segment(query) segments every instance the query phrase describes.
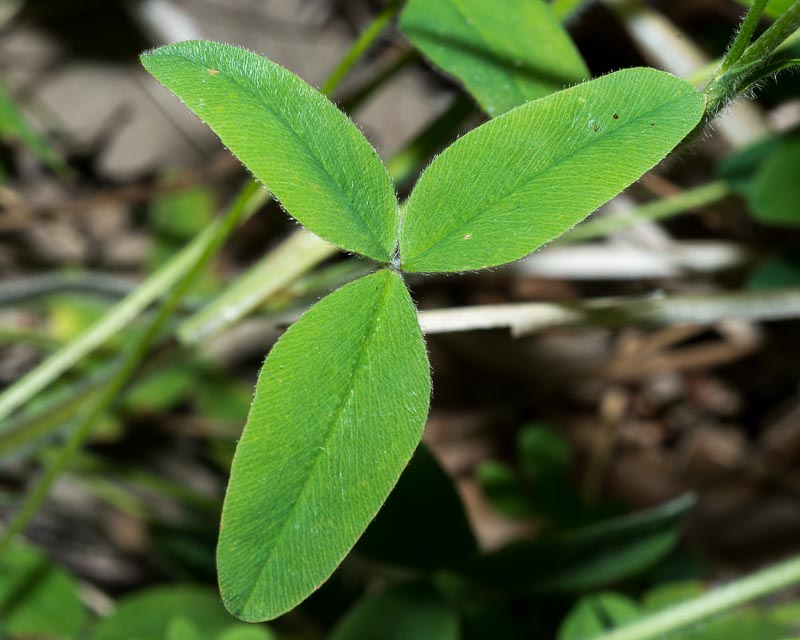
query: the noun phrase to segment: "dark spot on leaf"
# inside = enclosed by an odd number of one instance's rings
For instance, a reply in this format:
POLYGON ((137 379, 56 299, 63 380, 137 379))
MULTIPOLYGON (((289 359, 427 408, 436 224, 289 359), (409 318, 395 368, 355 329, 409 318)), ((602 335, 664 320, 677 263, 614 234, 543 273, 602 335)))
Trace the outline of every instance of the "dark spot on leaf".
POLYGON ((619 118, 619 114, 615 114, 617 113, 613 114, 613 119, 618 120, 619 118))

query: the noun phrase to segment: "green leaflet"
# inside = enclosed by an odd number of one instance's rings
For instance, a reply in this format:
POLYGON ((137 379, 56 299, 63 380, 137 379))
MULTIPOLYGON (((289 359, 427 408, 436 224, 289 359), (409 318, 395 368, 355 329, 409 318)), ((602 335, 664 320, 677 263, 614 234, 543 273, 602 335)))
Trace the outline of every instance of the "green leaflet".
POLYGON ((344 286, 315 305, 276 342, 262 369, 248 421, 236 452, 224 507, 217 555, 220 587, 226 607, 237 616, 249 621, 271 619, 291 609, 322 584, 349 551, 383 503, 418 444, 426 418, 430 394, 430 378, 427 358, 413 303, 399 275, 385 269, 344 286))
POLYGON ((427 640, 456 640, 460 637, 456 612, 441 597, 428 587, 420 585, 405 585, 390 589, 383 593, 366 596, 349 611, 333 631, 330 640, 408 640, 412 639, 427 640))
POLYGON ((162 47, 143 55, 142 63, 148 71, 177 96, 199 117, 210 126, 223 142, 277 198, 291 215, 319 236, 349 251, 361 253, 381 262, 390 262, 395 250, 398 224, 398 205, 389 174, 373 148, 354 124, 318 91, 284 68, 254 53, 225 44, 203 41, 188 41, 162 47))
POLYGON ((525 104, 471 131, 438 156, 420 178, 409 199, 402 223, 400 243, 401 268, 411 272, 452 272, 492 267, 519 259, 570 229, 653 167, 698 124, 704 112, 705 100, 689 83, 666 73, 649 68, 626 69, 525 104))
POLYGON ((411 42, 440 68, 460 81, 490 116, 497 116, 528 101, 538 99, 563 87, 585 79, 589 73, 579 53, 548 4, 540 0, 504 0, 502 8, 495 3, 484 0, 410 0, 400 19, 401 29, 411 42))

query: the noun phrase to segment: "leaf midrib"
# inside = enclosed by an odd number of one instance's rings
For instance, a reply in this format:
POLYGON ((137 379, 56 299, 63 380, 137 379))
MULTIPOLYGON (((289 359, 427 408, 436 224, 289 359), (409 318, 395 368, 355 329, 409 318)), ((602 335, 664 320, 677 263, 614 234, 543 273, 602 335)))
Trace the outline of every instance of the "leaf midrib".
MULTIPOLYGON (((626 127, 618 127, 611 131, 599 135, 595 138, 590 138, 586 144, 581 145, 533 175, 528 179, 515 185, 467 218, 460 220, 448 229, 431 243, 410 259, 412 263, 423 258, 451 235, 452 231, 471 222, 482 215, 488 210, 494 208, 507 199, 511 198, 524 187, 529 185, 551 171, 558 168, 594 144, 600 139, 607 140, 627 130, 627 128, 640 121, 649 119, 665 108, 680 101, 662 103, 656 108, 646 112, 629 120, 626 127)), ((405 261, 400 262, 406 267, 405 261)))
MULTIPOLYGON (((295 498, 284 520, 274 538, 275 542, 270 551, 265 557, 261 568, 242 606, 243 611, 247 609, 255 592, 255 588, 261 581, 274 556, 275 551, 278 546, 278 541, 282 540, 284 533, 302 501, 318 465, 324 454, 345 409, 351 400, 351 394, 345 393, 330 422, 328 429, 318 453, 309 467, 305 482, 295 498)), ((375 334, 378 317, 385 311, 389 291, 393 283, 391 274, 389 274, 381 293, 373 315, 359 350, 345 389, 351 389, 357 373, 361 367, 367 350, 375 334)))
MULTIPOLYGON (((253 98, 273 115, 283 126, 300 144, 307 152, 310 159, 336 188, 331 191, 337 191, 343 195, 348 193, 344 185, 339 182, 335 175, 315 153, 289 121, 276 112, 270 104, 264 100, 256 88, 240 82, 236 78, 224 73, 219 78, 238 87, 253 98)), ((379 249, 379 253, 388 261, 391 257, 390 253, 386 250, 375 232, 351 199, 347 196, 340 198, 350 210, 356 214, 356 218, 371 240, 379 249)), ((205 69, 205 66, 183 53, 172 52, 171 54, 184 59, 197 68, 205 69)), ((268 189, 271 185, 266 185, 268 189)))

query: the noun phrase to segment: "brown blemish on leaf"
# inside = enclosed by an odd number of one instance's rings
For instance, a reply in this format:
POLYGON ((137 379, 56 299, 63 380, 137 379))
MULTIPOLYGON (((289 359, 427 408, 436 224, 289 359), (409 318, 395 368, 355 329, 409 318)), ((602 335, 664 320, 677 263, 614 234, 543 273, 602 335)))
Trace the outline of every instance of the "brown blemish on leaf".
POLYGON ((207 70, 209 74, 209 75, 214 76, 218 75, 220 73, 218 70, 214 69, 209 69, 207 70))

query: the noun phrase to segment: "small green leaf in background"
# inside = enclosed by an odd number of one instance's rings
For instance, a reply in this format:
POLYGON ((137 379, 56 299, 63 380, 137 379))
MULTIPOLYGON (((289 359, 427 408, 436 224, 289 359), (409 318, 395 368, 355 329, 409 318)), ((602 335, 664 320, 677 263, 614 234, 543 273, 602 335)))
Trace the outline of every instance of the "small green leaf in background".
POLYGON ((197 392, 193 399, 199 414, 215 420, 234 422, 240 426, 247 415, 252 397, 252 387, 236 379, 221 372, 208 371, 203 374, 197 382, 197 392))
POLYGON ((649 68, 626 69, 525 104, 469 132, 436 158, 420 178, 409 199, 402 223, 400 253, 403 269, 413 272, 449 272, 471 270, 500 265, 521 258, 562 234, 652 168, 696 127, 704 112, 705 100, 690 84, 666 73, 649 68))
MULTIPOLYGON (((210 189, 203 186, 198 186, 177 192, 167 193, 155 199, 148 211, 148 221, 153 233, 162 240, 181 245, 189 241, 199 233, 211 222, 216 206, 214 194, 210 189)), ((169 185, 169 180, 164 180, 165 185, 169 185)))
POLYGON ((532 423, 519 430, 516 445, 517 460, 515 466, 497 461, 485 461, 476 468, 476 479, 488 500, 497 511, 511 517, 518 518, 537 516, 545 524, 562 528, 573 528, 596 520, 606 508, 585 504, 576 490, 571 486, 568 475, 570 470, 571 456, 569 442, 556 430, 546 423, 532 423))
POLYGON ((389 262, 394 254, 398 227, 398 204, 389 174, 376 152, 356 126, 323 95, 286 69, 252 52, 226 44, 204 41, 187 41, 162 47, 141 56, 143 66, 179 98, 219 136, 222 141, 277 198, 290 214, 317 235, 347 250, 363 254, 382 262, 389 262))
POLYGON ((647 613, 654 613, 680 603, 691 600, 698 597, 704 593, 706 589, 701 583, 695 580, 683 580, 685 581, 669 582, 657 586, 651 589, 644 595, 642 605, 643 611, 647 613))
POLYGON ((754 182, 751 203, 754 217, 762 223, 773 225, 795 227, 800 226, 800 132, 785 138, 763 164, 754 182))
POLYGON ((523 428, 519 433, 517 443, 520 471, 523 477, 532 486, 535 511, 552 523, 562 527, 575 527, 595 520, 606 509, 599 505, 587 505, 570 483, 571 453, 569 442, 553 427, 544 423, 533 423, 523 428))
POLYGON ((337 626, 331 636, 331 640, 457 640, 459 636, 457 613, 429 587, 414 585, 406 585, 390 589, 382 593, 366 596, 349 611, 337 626))
POLYGON ((75 580, 66 572, 33 548, 19 544, 12 547, 0 557, 0 636, 12 640, 34 638, 65 640, 74 638, 87 619, 86 611, 80 598, 75 580))
POLYGON ((123 405, 127 410, 136 412, 155 413, 165 412, 182 402, 194 390, 195 374, 189 366, 172 366, 154 372, 131 387, 130 391, 126 394, 123 405))
POLYGON ((423 569, 455 568, 473 560, 477 552, 477 545, 460 498, 451 480, 423 443, 418 448, 383 507, 360 539, 355 551, 376 561, 423 569))
POLYGON ((223 632, 216 640, 275 640, 276 636, 270 631, 264 627, 236 625, 223 632))
POLYGON ((636 620, 640 615, 638 605, 630 599, 619 594, 608 592, 585 597, 578 601, 563 623, 558 634, 558 640, 588 640, 601 636, 606 631, 636 620))
POLYGON ((110 616, 98 623, 90 639, 95 640, 155 640, 171 636, 176 624, 178 628, 190 626, 194 629, 199 640, 217 640, 217 636, 238 622, 224 609, 217 593, 211 589, 194 586, 170 586, 154 588, 138 592, 122 600, 110 616))
POLYGON ((436 65, 459 80, 490 116, 497 116, 511 109, 588 78, 589 72, 575 46, 547 3, 540 0, 504 0, 502 7, 485 0, 410 0, 401 16, 400 26, 406 37, 436 65))
POLYGON ((63 159, 44 138, 37 133, 19 109, 2 84, 0 84, 0 139, 8 143, 19 142, 29 149, 32 153, 55 173, 63 177, 69 176, 72 172, 63 159))
POLYGON ((571 455, 569 444, 563 436, 547 425, 534 423, 523 428, 519 433, 517 447, 519 454, 521 471, 527 476, 541 482, 556 478, 562 479, 567 473, 569 468, 571 455))
POLYGON ((591 0, 552 0, 550 5, 557 18, 562 21, 568 21, 573 17, 583 8, 591 2, 591 0))
POLYGON ((260 374, 250 415, 236 452, 224 507, 217 555, 220 587, 226 606, 240 618, 251 621, 271 619, 291 609, 321 585, 356 542, 390 492, 418 444, 427 415, 430 392, 429 365, 414 305, 400 276, 385 269, 344 286, 315 305, 295 323, 273 347, 260 374))
MULTIPOLYGON (((149 271, 154 271, 164 265, 178 252, 207 226, 211 223, 217 206, 216 198, 211 190, 202 186, 173 193, 168 193, 156 199, 148 209, 148 221, 154 240, 148 262, 149 271)), ((209 268, 193 287, 192 292, 209 293, 215 284, 214 271, 209 268)), ((163 184, 169 184, 167 179, 163 184)))
MULTIPOLYGON (((771 0, 768 4, 765 10, 765 15, 773 18, 777 17, 782 13, 788 9, 795 0, 771 0)), ((750 0, 737 0, 742 4, 748 6, 751 4, 750 0)))
POLYGON ((652 567, 675 547, 680 534, 682 518, 695 502, 694 496, 688 494, 661 506, 637 513, 607 520, 574 530, 516 543, 479 559, 472 574, 477 580, 501 588, 525 592, 574 592, 589 591, 638 574, 652 567))
POLYGON ((734 190, 746 197, 750 197, 753 191, 755 179, 764 163, 776 150, 780 146, 781 137, 770 135, 752 144, 736 150, 721 161, 718 166, 717 171, 720 178, 730 184, 734 190))
POLYGON ((166 632, 164 636, 164 640, 201 640, 202 636, 195 626, 183 616, 179 616, 172 619, 168 624, 166 632))
POLYGON ((512 466, 502 462, 490 460, 479 464, 475 471, 476 479, 482 491, 493 508, 500 513, 513 518, 521 518, 533 516, 537 513, 529 489, 512 466))
POLYGON ((770 256, 756 266, 747 283, 747 288, 751 290, 764 291, 772 289, 795 288, 800 287, 800 251, 796 249, 770 256))

